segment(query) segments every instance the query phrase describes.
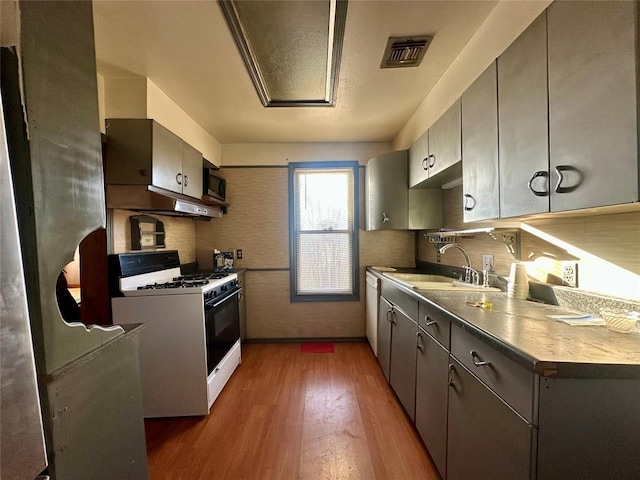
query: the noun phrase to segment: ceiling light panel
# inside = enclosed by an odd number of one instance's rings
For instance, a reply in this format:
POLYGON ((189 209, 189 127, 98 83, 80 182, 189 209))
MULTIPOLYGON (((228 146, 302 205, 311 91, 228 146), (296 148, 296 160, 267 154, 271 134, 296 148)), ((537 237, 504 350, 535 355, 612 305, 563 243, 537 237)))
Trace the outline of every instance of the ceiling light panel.
POLYGON ((302 1, 296 0, 274 1, 270 0, 218 0, 260 98, 264 106, 335 106, 338 76, 346 16, 347 1, 329 0, 302 1))

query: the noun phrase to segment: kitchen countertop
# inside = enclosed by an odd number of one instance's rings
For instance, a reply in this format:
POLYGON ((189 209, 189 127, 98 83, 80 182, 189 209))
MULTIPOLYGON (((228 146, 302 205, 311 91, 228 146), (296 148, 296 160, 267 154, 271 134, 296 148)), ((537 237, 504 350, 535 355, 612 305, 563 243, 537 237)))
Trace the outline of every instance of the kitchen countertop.
MULTIPOLYGON (((546 316, 577 313, 558 306, 510 298, 503 292, 481 292, 414 290, 394 281, 371 266, 368 270, 419 300, 428 300, 450 313, 454 322, 522 365, 543 376, 558 377, 640 378, 640 332, 623 334, 610 331, 604 326, 572 326, 546 316), (489 309, 469 306, 465 302, 480 302, 489 300, 494 305, 489 309)), ((407 272, 411 269, 397 269, 407 272)))

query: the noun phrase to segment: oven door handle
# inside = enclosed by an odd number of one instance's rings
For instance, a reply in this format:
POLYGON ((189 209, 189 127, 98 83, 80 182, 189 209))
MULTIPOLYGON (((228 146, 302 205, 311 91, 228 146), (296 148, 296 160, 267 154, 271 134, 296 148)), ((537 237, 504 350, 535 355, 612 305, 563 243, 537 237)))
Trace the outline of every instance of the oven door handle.
POLYGON ((205 307, 206 309, 210 309, 215 308, 233 297, 234 296, 239 294, 244 289, 241 287, 229 294, 223 298, 221 299, 212 299, 205 303, 205 307))

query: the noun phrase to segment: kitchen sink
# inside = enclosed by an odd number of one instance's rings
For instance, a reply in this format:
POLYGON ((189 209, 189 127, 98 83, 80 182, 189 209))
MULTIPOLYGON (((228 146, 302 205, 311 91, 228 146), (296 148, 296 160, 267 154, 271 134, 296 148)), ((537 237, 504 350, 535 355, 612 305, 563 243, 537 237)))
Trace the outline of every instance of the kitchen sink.
POLYGON ((489 291, 499 293, 500 289, 492 287, 483 287, 480 285, 474 285, 459 281, 453 278, 439 275, 412 273, 396 273, 386 272, 382 274, 410 288, 420 290, 478 291, 484 292, 489 291))

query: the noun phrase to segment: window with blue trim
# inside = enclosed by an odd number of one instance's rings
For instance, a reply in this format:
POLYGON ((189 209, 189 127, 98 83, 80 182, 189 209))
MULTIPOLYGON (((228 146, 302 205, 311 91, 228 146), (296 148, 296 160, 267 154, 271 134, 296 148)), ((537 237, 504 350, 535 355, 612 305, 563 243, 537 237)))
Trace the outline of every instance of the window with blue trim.
POLYGON ((332 301, 359 300, 358 259, 358 162, 323 162, 319 163, 290 163, 289 171, 291 301, 332 301))

